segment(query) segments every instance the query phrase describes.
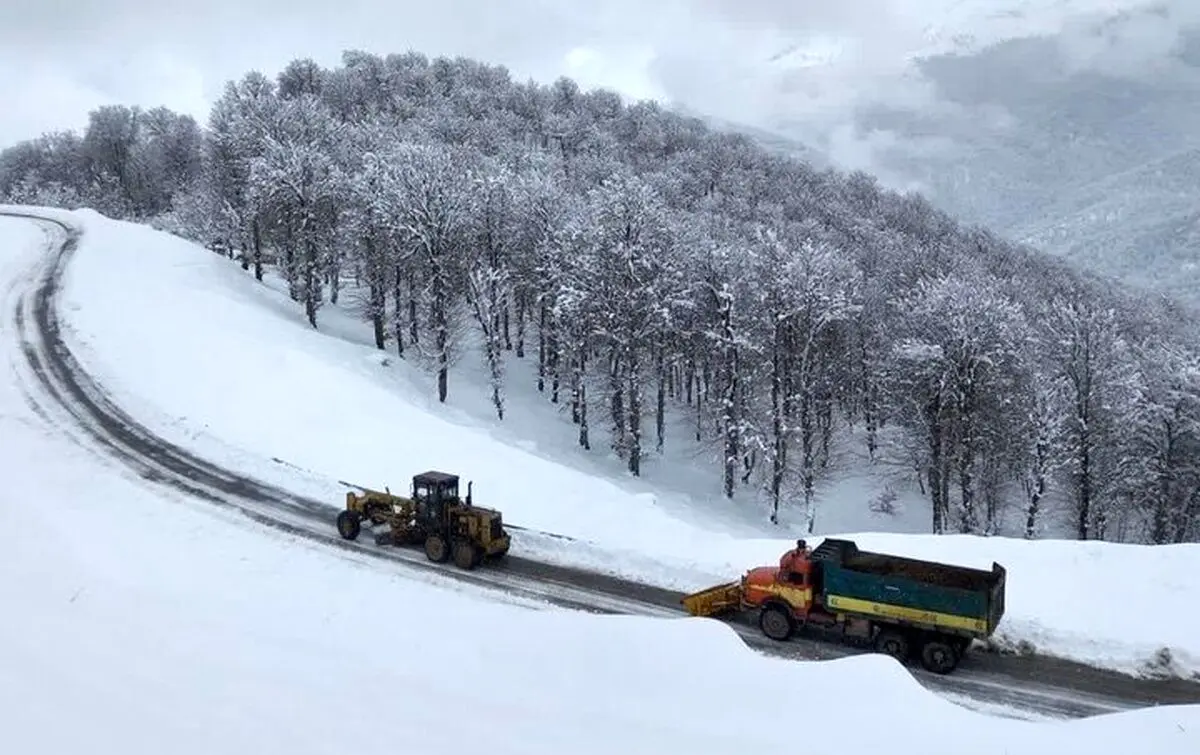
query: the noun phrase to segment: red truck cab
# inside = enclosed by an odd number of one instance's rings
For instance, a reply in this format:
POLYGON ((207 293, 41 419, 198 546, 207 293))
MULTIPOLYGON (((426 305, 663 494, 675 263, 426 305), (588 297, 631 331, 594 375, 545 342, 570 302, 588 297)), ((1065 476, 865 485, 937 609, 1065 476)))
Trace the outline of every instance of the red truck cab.
POLYGON ((819 567, 804 554, 791 551, 781 559, 782 567, 764 566, 749 570, 741 580, 742 603, 744 608, 759 609, 759 625, 765 635, 774 640, 786 640, 802 626, 823 627, 840 626, 843 633, 855 635, 870 634, 869 622, 829 613, 814 595, 819 594, 815 583, 819 576, 819 567))
POLYGON ((773 600, 783 600, 798 617, 805 616, 812 608, 813 598, 812 579, 812 562, 806 559, 800 559, 792 562, 792 568, 786 571, 778 567, 770 566, 757 567, 747 572, 742 581, 744 600, 750 607, 760 607, 773 600))

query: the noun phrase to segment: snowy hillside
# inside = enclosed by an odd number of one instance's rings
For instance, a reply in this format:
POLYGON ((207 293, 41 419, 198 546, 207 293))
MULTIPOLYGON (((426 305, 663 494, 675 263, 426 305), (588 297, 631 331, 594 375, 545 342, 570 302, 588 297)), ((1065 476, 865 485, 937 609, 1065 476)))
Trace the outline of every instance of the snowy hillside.
MULTIPOLYGON (((562 463, 563 455, 455 405, 437 407, 429 397, 425 379, 398 361, 354 340, 357 323, 343 318, 332 334, 312 330, 284 294, 258 284, 229 261, 175 237, 84 211, 73 216, 87 228, 82 248, 67 271, 65 303, 74 341, 88 368, 134 416, 170 440, 192 447, 227 466, 330 502, 330 522, 344 492, 337 480, 403 489, 412 473, 429 468, 448 469, 474 480, 477 499, 502 509, 510 522, 529 528, 516 538, 515 552, 564 564, 577 564, 680 589, 698 588, 738 575, 749 566, 774 561, 790 543, 749 520, 734 520, 702 501, 562 463)), ((1042 652, 1132 672, 1200 673, 1200 645, 1188 621, 1144 622, 1163 605, 1200 606, 1200 585, 1189 579, 1200 563, 1200 545, 1146 547, 1050 541, 1032 542, 1000 538, 912 536, 850 532, 860 546, 986 568, 998 560, 1009 570, 1008 607, 998 638, 1010 647, 1025 643, 1042 652), (1108 598, 1120 593, 1120 609, 1108 598)))
MULTIPOLYGON (((894 752, 957 755, 965 738, 977 753, 1059 753, 1082 747, 1097 755, 1147 748, 1162 755, 1195 753, 1200 727, 1200 706, 1151 709, 1062 724, 1017 723, 973 713, 930 696, 893 662, 874 656, 803 665, 754 656, 727 628, 712 622, 595 617, 504 602, 503 596, 424 582, 223 516, 212 507, 151 493, 67 437, 62 417, 31 408, 31 378, 21 367, 15 327, 5 319, 3 346, 14 378, 0 383, 0 415, 7 443, 0 467, 11 495, 0 499, 0 601, 19 609, 0 631, 0 718, 6 751, 36 754, 74 751, 203 753, 240 751, 305 753, 445 752, 447 730, 498 753, 733 752, 783 749, 794 743, 794 732, 776 727, 779 716, 801 712, 835 727, 868 706, 877 725, 854 734, 859 746, 894 752), (364 714, 363 699, 386 713, 385 730, 364 714), (53 509, 26 505, 45 498, 53 490, 53 509), (27 537, 32 515, 39 537, 27 537)), ((169 283, 164 268, 213 265, 213 260, 139 229, 117 226, 84 214, 92 238, 74 276, 120 296, 106 300, 138 323, 137 290, 114 289, 138 271, 125 265, 121 249, 141 257, 144 292, 169 283)), ((31 223, 0 218, 0 283, 6 319, 45 249, 45 237, 31 223)), ((169 345, 119 355, 167 380, 181 378, 153 354, 165 352, 185 361, 183 345, 206 317, 181 314, 158 324, 181 327, 169 345)), ((262 304, 259 294, 220 286, 207 292, 243 315, 262 304)), ((209 352, 210 365, 227 354, 209 352)))

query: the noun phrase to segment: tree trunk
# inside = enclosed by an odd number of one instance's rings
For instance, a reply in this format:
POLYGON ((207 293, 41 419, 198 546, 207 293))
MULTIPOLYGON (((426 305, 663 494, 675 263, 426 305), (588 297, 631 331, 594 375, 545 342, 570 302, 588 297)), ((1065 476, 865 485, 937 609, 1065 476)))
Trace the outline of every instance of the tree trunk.
POLYGON ((339 300, 341 271, 340 264, 340 254, 335 253, 329 273, 330 303, 336 306, 339 300))
MULTIPOLYGON (((739 354, 734 336, 732 318, 732 300, 727 297, 722 300, 721 322, 722 358, 724 390, 721 408, 721 427, 724 437, 724 494, 727 499, 733 498, 737 466, 741 452, 740 446, 739 407, 740 375, 739 354)), ((693 384, 696 380, 696 365, 694 360, 690 360, 687 387, 688 402, 691 402, 693 384)), ((701 441, 700 415, 700 396, 698 386, 696 392, 696 440, 701 441)))
POLYGON ((488 333, 486 337, 486 355, 490 371, 491 391, 492 402, 500 421, 504 421, 504 406, 502 394, 502 381, 501 350, 495 333, 488 333))
POLYGON ((929 490, 932 502, 932 526, 933 534, 944 534, 946 523, 946 489, 943 471, 943 443, 944 431, 941 413, 941 396, 930 399, 926 404, 925 411, 930 455, 928 471, 929 490))
POLYGON ((548 367, 551 377, 551 403, 559 404, 560 382, 561 344, 557 328, 557 321, 553 314, 549 315, 550 323, 550 332, 548 336, 548 367))
POLYGON ((866 332, 861 332, 860 337, 860 353, 859 368, 861 373, 862 409, 866 433, 866 441, 870 462, 875 463, 878 447, 878 419, 877 408, 878 400, 876 384, 870 372, 870 364, 866 332))
POLYGON ((524 358, 525 354, 526 301, 526 296, 523 290, 517 296, 517 331, 516 354, 517 358, 524 358))
POLYGON ((586 375, 587 346, 585 338, 580 344, 579 350, 577 371, 578 393, 579 445, 586 450, 590 450, 589 428, 588 421, 588 408, 585 379, 586 375))
POLYGON ((656 451, 661 454, 664 448, 665 440, 665 409, 667 376, 665 364, 665 348, 659 345, 656 361, 656 369, 657 387, 655 417, 656 437, 656 451))
POLYGON ((317 313, 319 298, 321 293, 317 271, 317 249, 315 241, 311 238, 306 240, 303 266, 303 293, 306 316, 312 328, 317 328, 317 313))
POLYGON ((1077 484, 1077 535, 1080 540, 1088 540, 1091 535, 1092 499, 1092 473, 1091 434, 1086 425, 1079 429, 1078 438, 1079 443, 1078 452, 1078 462, 1079 466, 1077 484))
POLYGON ((831 459, 830 448, 832 443, 833 425, 833 397, 823 392, 817 404, 818 429, 820 438, 820 451, 818 465, 821 469, 827 468, 831 459))
POLYGON ((538 349, 537 388, 538 392, 544 392, 545 388, 546 365, 547 359, 546 327, 547 315, 547 308, 543 302, 539 308, 538 349))
POLYGON ((627 406, 628 412, 629 445, 628 468, 631 474, 635 476, 640 476, 640 465, 642 452, 641 379, 640 356, 635 349, 629 349, 627 406))
POLYGON ((419 344, 418 296, 415 271, 409 269, 407 276, 408 302, 409 326, 409 342, 415 346, 419 344))
POLYGON ((447 287, 440 261, 435 259, 431 277, 431 292, 432 316, 437 367, 437 382, 439 402, 444 403, 448 392, 448 349, 449 341, 447 287))
POLYGON ((1026 483, 1028 500, 1026 516, 1025 533, 1025 539, 1032 539, 1036 536, 1037 519, 1040 512, 1041 501, 1045 493, 1047 484, 1046 475, 1049 451, 1048 442, 1040 437, 1035 445, 1033 480, 1026 483))
POLYGON ((693 399, 693 387, 696 375, 696 367, 694 359, 689 357, 686 364, 684 380, 685 404, 690 407, 693 399))
MULTIPOLYGON (((571 373, 570 379, 571 393, 571 398, 570 402, 572 423, 578 425, 580 421, 580 401, 582 382, 581 363, 584 358, 583 354, 580 352, 572 355, 569 361, 571 373)), ((578 343, 577 338, 574 342, 578 343)))
POLYGON ((975 450, 975 441, 972 435, 973 431, 971 416, 967 415, 962 418, 963 428, 963 438, 961 442, 957 460, 957 468, 959 483, 961 504, 960 521, 960 532, 965 534, 978 532, 978 515, 976 510, 974 478, 975 450))
POLYGON ((394 301, 393 328, 398 354, 401 358, 405 357, 403 318, 404 309, 402 291, 403 270, 398 263, 394 268, 393 275, 393 297, 394 301))
POLYGON ((625 428, 626 424, 622 381, 620 372, 621 362, 614 348, 610 356, 609 374, 610 392, 610 410, 613 432, 612 446, 620 458, 625 458, 625 428))
POLYGON ((253 253, 254 271, 255 277, 258 282, 262 282, 264 274, 261 232, 260 223, 256 217, 252 223, 252 235, 253 253))
MULTIPOLYGON (((1165 441, 1159 460, 1157 501, 1155 501, 1151 536, 1153 544, 1166 544, 1171 540, 1169 531, 1172 483, 1176 442, 1176 435, 1173 421, 1168 419, 1163 422, 1165 441)), ((1174 420, 1179 418, 1179 411, 1176 407, 1174 420)))
POLYGON ((777 524, 782 492, 782 485, 787 462, 787 442, 784 423, 786 409, 784 396, 785 382, 785 358, 783 353, 783 324, 776 321, 772 343, 771 391, 771 425, 773 454, 770 487, 772 511, 770 518, 771 522, 777 524))
MULTIPOLYGON (((815 437, 813 396, 811 389, 804 387, 800 396, 799 418, 801 447, 801 478, 806 516, 806 530, 809 534, 813 533, 815 526, 814 496, 815 492, 815 437)), ((806 376, 802 380, 807 382, 811 379, 806 376)))
POLYGON ((507 351, 513 351, 513 342, 511 337, 510 322, 511 287, 503 298, 502 307, 502 327, 504 343, 504 349, 507 351))
POLYGON ((379 262, 376 242, 372 234, 367 234, 364 239, 365 255, 369 265, 368 280, 370 316, 376 348, 380 350, 385 349, 386 334, 385 325, 386 295, 386 270, 379 262))

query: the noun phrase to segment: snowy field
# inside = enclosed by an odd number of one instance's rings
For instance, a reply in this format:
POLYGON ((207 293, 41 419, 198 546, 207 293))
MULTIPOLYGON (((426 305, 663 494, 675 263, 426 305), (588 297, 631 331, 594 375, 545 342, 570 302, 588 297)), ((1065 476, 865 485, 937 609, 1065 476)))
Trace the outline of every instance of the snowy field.
MULTIPOLYGON (((330 502, 331 518, 344 493, 338 479, 404 490, 412 473, 431 467, 473 478, 478 502, 500 508, 511 523, 576 539, 572 542, 520 531, 513 552, 558 563, 581 565, 666 586, 689 590, 734 577, 755 564, 775 561, 791 540, 772 538, 762 525, 721 515, 700 500, 687 520, 678 497, 668 506, 660 496, 561 462, 561 451, 544 449, 483 424, 467 410, 438 405, 400 360, 335 334, 313 331, 287 296, 257 283, 233 263, 175 237, 85 212, 75 215, 87 230, 80 252, 68 268, 64 299, 70 339, 87 367, 133 415, 164 436, 195 449, 224 465, 330 502)), ((1009 570, 1008 609, 997 636, 998 642, 1132 673, 1200 674, 1200 584, 1189 578, 1200 569, 1200 546, 1142 547, 1107 544, 851 532, 861 547, 986 568, 997 560, 1009 570), (1164 604, 1197 614, 1195 620, 1144 621, 1159 614, 1164 604)))
MULTIPOLYGON (((959 755, 966 740, 973 755, 1154 752, 1158 755, 1192 754, 1200 749, 1200 706, 1149 709, 1066 723, 1030 723, 988 717, 937 699, 889 658, 866 656, 830 662, 798 663, 762 658, 718 622, 589 616, 494 602, 495 597, 408 578, 225 516, 203 504, 160 498, 45 424, 26 404, 15 373, 0 384, 0 412, 6 451, 0 460, 8 494, 0 499, 0 602, 17 609, 0 627, 0 744, 7 753, 98 752, 445 753, 447 730, 494 753, 725 753, 781 750, 794 746, 794 730, 776 725, 783 715, 819 720, 833 731, 853 726, 855 747, 925 755, 959 755), (856 726, 864 709, 872 711, 873 727, 856 726)), ((144 235, 85 216, 94 236, 81 259, 102 260, 75 279, 103 271, 112 306, 139 323, 136 291, 117 288, 124 275, 140 276, 146 292, 168 283, 158 268, 209 264, 144 235), (146 266, 123 267, 112 240, 140 249, 146 266)), ((0 272, 5 362, 19 365, 7 319, 14 303, 11 281, 41 254, 42 235, 29 224, 0 218, 0 272)), ((124 354, 166 380, 180 377, 151 356, 166 348, 124 354)), ((158 324, 179 327, 189 320, 182 316, 158 324)), ((172 335, 181 344, 192 334, 187 328, 172 335)))

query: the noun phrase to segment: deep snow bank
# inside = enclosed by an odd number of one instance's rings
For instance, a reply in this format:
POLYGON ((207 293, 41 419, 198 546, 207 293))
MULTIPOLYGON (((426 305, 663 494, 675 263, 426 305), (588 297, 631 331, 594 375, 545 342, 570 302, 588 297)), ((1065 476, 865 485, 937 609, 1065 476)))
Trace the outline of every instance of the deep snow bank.
MULTIPOLYGON (((574 543, 521 532, 515 547, 530 555, 587 566, 686 589, 725 579, 752 565, 777 559, 788 541, 738 539, 667 515, 650 496, 631 495, 611 482, 550 462, 532 450, 500 442, 445 409, 433 408, 395 375, 395 358, 310 329, 295 304, 260 285, 228 261, 170 235, 85 212, 76 214, 87 230, 80 252, 68 270, 63 304, 83 361, 134 415, 169 438, 189 445, 230 466, 339 503, 339 479, 404 488, 411 473, 428 467, 452 470, 474 479, 479 500, 500 507, 511 522, 576 538, 574 543)), ((1003 642, 1121 670, 1169 669, 1183 674, 1200 670, 1200 636, 1190 629, 1200 623, 1200 583, 1184 578, 1200 570, 1200 546, 1147 547, 980 538, 855 534, 860 547, 988 568, 994 559, 1009 569, 1008 611, 999 634, 1003 642), (1143 620, 1159 614, 1164 604, 1196 614, 1167 622, 1143 620)))
MULTIPOLYGON (((656 620, 531 610, 484 601, 468 590, 445 589, 259 528, 200 503, 163 498, 43 424, 11 380, 0 382, 0 415, 6 443, 0 467, 9 494, 0 500, 0 603, 10 609, 0 631, 0 740, 5 751, 36 754, 78 751, 150 753, 444 753, 448 741, 485 742, 492 753, 733 753, 794 748, 795 730, 779 720, 820 720, 824 731, 851 738, 857 748, 915 755, 959 755, 968 740, 973 755, 1154 752, 1160 755, 1194 753, 1200 745, 1200 705, 1146 710, 1066 723, 1036 724, 985 717, 934 697, 891 660, 873 655, 821 664, 764 659, 745 648, 729 629, 713 622, 656 620), (31 506, 53 490, 54 506, 31 506), (861 726, 863 710, 870 711, 872 726, 861 726)), ((0 218, 0 277, 15 246, 26 262, 40 239, 0 218)), ((4 339, 4 357, 20 368, 11 339, 4 339)))

